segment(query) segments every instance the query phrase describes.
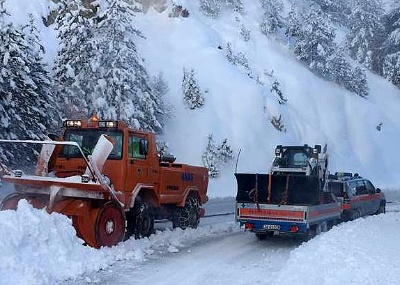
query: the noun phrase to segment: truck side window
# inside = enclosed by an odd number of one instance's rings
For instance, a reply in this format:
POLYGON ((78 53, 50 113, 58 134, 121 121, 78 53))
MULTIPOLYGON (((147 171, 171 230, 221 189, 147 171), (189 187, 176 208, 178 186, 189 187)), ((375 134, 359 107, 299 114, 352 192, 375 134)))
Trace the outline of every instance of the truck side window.
POLYGON ((357 181, 356 191, 356 195, 363 195, 367 194, 367 190, 365 185, 363 181, 357 181))
POLYGON ((148 148, 148 141, 145 139, 131 135, 129 139, 129 143, 128 148, 129 156, 130 158, 145 159, 147 154, 148 148))
POLYGON ((355 182, 349 182, 348 185, 348 193, 347 193, 349 197, 356 195, 356 189, 357 183, 355 182))
POLYGON ((367 180, 363 181, 365 182, 366 188, 368 193, 370 194, 374 194, 375 192, 375 188, 371 182, 367 180))

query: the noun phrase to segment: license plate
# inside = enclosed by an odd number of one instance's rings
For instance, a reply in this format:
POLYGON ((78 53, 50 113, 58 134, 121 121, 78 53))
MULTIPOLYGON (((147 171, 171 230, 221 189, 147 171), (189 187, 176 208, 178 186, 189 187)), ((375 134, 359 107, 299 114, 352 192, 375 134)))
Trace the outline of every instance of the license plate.
POLYGON ((280 229, 280 225, 274 225, 268 224, 266 225, 265 226, 264 224, 263 229, 268 230, 278 230, 280 229))

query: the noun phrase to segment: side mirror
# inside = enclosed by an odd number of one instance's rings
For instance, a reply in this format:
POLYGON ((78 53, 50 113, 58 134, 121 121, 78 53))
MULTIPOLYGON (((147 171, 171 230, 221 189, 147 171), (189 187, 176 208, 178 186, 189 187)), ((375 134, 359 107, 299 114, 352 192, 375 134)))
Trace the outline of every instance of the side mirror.
POLYGON ((380 188, 376 188, 376 193, 381 193, 381 189, 380 188))

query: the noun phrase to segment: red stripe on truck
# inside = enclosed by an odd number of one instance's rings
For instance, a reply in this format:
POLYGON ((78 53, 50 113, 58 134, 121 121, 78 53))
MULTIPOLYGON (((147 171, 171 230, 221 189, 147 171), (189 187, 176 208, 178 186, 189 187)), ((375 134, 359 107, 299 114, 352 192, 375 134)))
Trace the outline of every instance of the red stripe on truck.
POLYGON ((304 217, 304 212, 302 211, 279 210, 262 209, 241 208, 240 210, 239 208, 239 215, 242 216, 250 217, 263 218, 284 219, 295 219, 302 220, 304 217))

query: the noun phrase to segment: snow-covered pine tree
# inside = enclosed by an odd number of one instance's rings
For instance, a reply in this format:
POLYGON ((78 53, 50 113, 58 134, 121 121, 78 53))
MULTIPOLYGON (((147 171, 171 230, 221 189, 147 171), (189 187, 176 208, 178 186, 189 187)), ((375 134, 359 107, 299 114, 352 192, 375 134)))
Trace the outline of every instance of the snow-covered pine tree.
POLYGON ((161 117, 165 114, 164 105, 150 87, 150 78, 144 65, 144 61, 137 51, 134 39, 143 38, 140 31, 133 26, 134 20, 134 5, 122 0, 105 0, 99 8, 99 14, 95 19, 97 23, 96 27, 93 31, 93 36, 89 39, 87 45, 93 50, 93 56, 85 59, 90 68, 84 76, 89 79, 86 83, 88 95, 92 103, 90 107, 102 118, 123 120, 136 128, 158 132, 162 130, 161 117))
POLYGON ((362 97, 367 97, 369 92, 369 90, 367 82, 366 75, 365 71, 361 68, 360 67, 356 67, 353 73, 353 77, 352 84, 347 89, 353 92, 362 97))
MULTIPOLYGON (((1 120, 0 137, 7 139, 27 139, 42 140, 54 125, 50 124, 53 120, 57 120, 57 114, 50 90, 50 78, 46 69, 46 65, 41 61, 43 50, 38 40, 38 36, 31 23, 25 29, 29 30, 29 36, 25 33, 22 27, 17 27, 9 21, 7 13, 3 7, 4 1, 0 1, 0 97, 1 113, 1 120)), ((16 144, 2 144, 0 147, 0 157, 12 166, 17 166, 23 169, 27 169, 32 166, 32 162, 36 161, 38 146, 30 145, 22 147, 16 144)))
POLYGON ((328 19, 324 13, 319 8, 313 7, 305 12, 304 18, 294 45, 294 52, 297 56, 297 58, 306 63, 310 69, 320 76, 325 77, 329 75, 329 71, 327 69, 327 59, 333 54, 336 47, 334 40, 335 36, 335 32, 328 19))
POLYGON ((241 38, 246 42, 248 42, 250 39, 251 34, 251 30, 246 28, 243 24, 240 24, 239 29, 241 38))
POLYGON ((26 36, 28 45, 31 52, 30 56, 31 56, 33 60, 31 70, 31 77, 35 85, 36 91, 41 99, 35 107, 41 110, 46 116, 47 120, 43 123, 46 127, 46 132, 57 132, 61 124, 61 120, 60 107, 56 101, 53 90, 53 79, 49 71, 49 68, 43 59, 45 52, 44 46, 42 44, 39 36, 39 32, 34 21, 33 14, 29 15, 29 22, 23 29, 24 33, 26 36))
POLYGON ((316 3, 320 7, 322 11, 328 14, 330 19, 336 23, 340 25, 346 26, 348 21, 348 16, 350 13, 349 1, 347 0, 312 0, 312 2, 316 3))
POLYGON ((397 7, 389 13, 383 17, 383 20, 388 36, 383 45, 383 68, 382 72, 384 77, 394 84, 400 87, 400 7, 397 7))
POLYGON ((282 15, 283 9, 283 3, 279 0, 260 0, 263 13, 261 22, 260 24, 261 32, 267 35, 275 34, 279 28, 283 27, 283 19, 282 15))
POLYGON ((234 9, 232 10, 239 13, 243 13, 244 9, 242 0, 226 0, 226 3, 229 8, 234 9))
POLYGON ((89 114, 87 107, 87 82, 92 79, 83 76, 90 67, 88 64, 89 60, 93 55, 93 48, 88 45, 88 41, 92 36, 92 20, 87 16, 92 14, 92 10, 85 7, 81 0, 60 0, 58 4, 57 16, 55 20, 55 28, 60 44, 55 60, 54 68, 53 69, 55 82, 54 87, 55 95, 60 105, 64 116, 68 118, 87 118, 89 114))
POLYGON ((397 86, 400 87, 400 51, 397 52, 393 53, 392 53, 385 56, 384 60, 383 69, 383 73, 384 77, 397 86))
POLYGON ((220 164, 225 164, 232 160, 233 160, 233 151, 227 141, 227 139, 224 139, 222 143, 217 148, 218 159, 220 162, 220 164))
POLYGON ((290 10, 287 17, 285 19, 285 24, 286 28, 285 30, 285 34, 289 39, 290 40, 291 38, 295 38, 300 35, 301 26, 300 19, 300 15, 298 15, 297 8, 293 5, 290 10))
POLYGON ((199 8, 202 13, 207 16, 213 18, 217 18, 220 16, 221 12, 221 5, 220 0, 200 0, 199 8))
POLYGON ((352 9, 351 14, 349 17, 349 26, 350 30, 347 36, 347 44, 351 57, 355 59, 366 67, 366 68, 374 70, 380 73, 378 61, 379 49, 383 40, 384 27, 381 21, 381 18, 383 14, 383 8, 381 0, 355 0, 352 9))
POLYGON ((367 84, 365 71, 359 67, 353 68, 350 63, 346 58, 346 56, 343 50, 338 49, 334 55, 328 60, 328 69, 330 70, 332 78, 335 82, 344 87, 348 90, 357 94, 362 97, 367 97, 368 95, 369 89, 367 84))
POLYGON ((202 155, 202 160, 203 164, 208 170, 210 178, 217 178, 220 176, 221 168, 222 166, 227 164, 229 161, 233 160, 233 152, 230 145, 228 143, 227 139, 224 139, 221 145, 217 145, 212 134, 207 137, 207 144, 205 149, 202 155))
POLYGON ((205 101, 204 96, 197 81, 195 77, 195 71, 193 68, 189 71, 184 68, 183 71, 182 89, 183 93, 183 97, 184 101, 189 108, 190 109, 194 110, 195 109, 200 108, 204 105, 205 101))
MULTIPOLYGON (((153 76, 150 82, 150 87, 158 103, 159 102, 164 102, 164 100, 166 96, 169 92, 169 86, 162 73, 160 73, 156 76, 153 76)), ((163 104, 164 108, 159 108, 157 111, 157 116, 159 121, 161 125, 164 125, 166 119, 172 116, 172 106, 167 106, 167 104, 163 104)))
POLYGON ((202 161, 204 166, 208 169, 209 177, 211 178, 215 178, 219 177, 220 173, 218 154, 216 143, 213 137, 214 136, 210 134, 207 138, 207 142, 206 147, 202 155, 202 161))

